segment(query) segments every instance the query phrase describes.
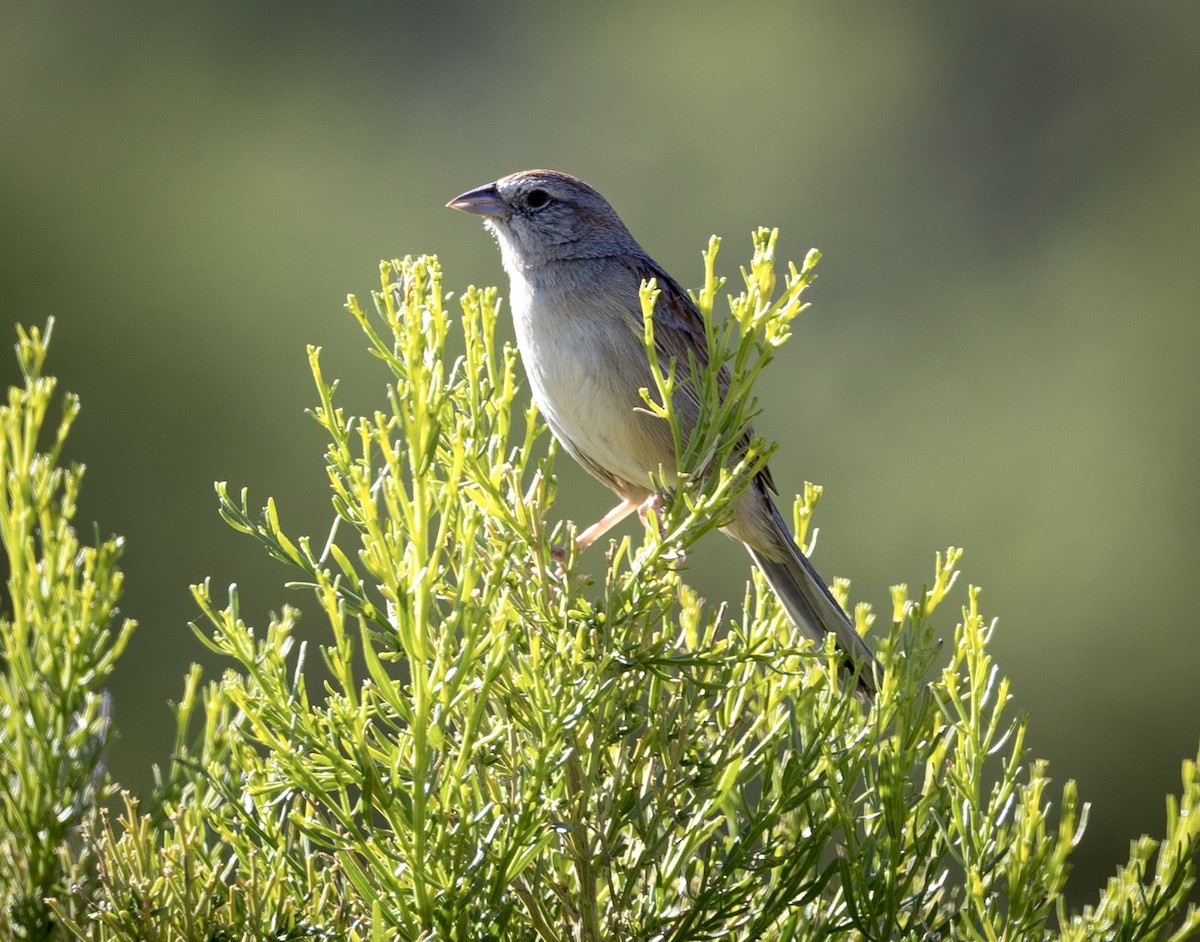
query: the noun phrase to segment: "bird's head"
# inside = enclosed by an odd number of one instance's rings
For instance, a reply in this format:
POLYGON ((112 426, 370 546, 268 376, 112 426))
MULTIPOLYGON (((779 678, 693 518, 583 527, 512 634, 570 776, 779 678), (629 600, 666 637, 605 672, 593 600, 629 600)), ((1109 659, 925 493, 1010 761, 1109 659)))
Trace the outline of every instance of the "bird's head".
POLYGON ((605 199, 587 183, 565 173, 547 170, 530 170, 512 174, 464 193, 449 202, 447 207, 482 216, 499 243, 506 268, 512 273, 515 268, 524 271, 543 263, 568 259, 593 258, 638 251, 638 246, 617 214, 605 199))

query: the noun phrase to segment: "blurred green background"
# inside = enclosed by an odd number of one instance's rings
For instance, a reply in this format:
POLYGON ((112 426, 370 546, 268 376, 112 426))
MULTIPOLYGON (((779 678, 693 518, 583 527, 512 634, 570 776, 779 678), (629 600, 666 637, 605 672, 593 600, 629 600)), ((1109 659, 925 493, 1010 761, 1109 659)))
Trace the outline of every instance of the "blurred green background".
MULTIPOLYGON (((113 773, 139 791, 167 756, 173 723, 167 706, 203 649, 185 625, 196 613, 187 584, 239 582, 248 619, 259 624, 286 600, 312 610, 308 597, 281 587, 290 574, 217 519, 212 481, 250 486, 255 503, 275 495, 289 531, 324 534, 330 514, 304 344, 323 345, 327 376, 343 376, 343 404, 360 412, 380 401, 384 380, 342 302, 377 285, 377 259, 425 251, 442 256, 449 288, 503 281, 497 251, 476 220, 442 208, 452 195, 516 169, 545 165, 579 174, 609 197, 647 249, 685 284, 695 287, 708 234, 724 235, 723 272, 735 276, 756 225, 779 226, 785 259, 819 246, 825 257, 796 339, 764 380, 762 432, 781 441, 774 475, 788 494, 810 479, 826 485, 817 562, 826 575, 842 574, 887 617, 889 584, 929 580, 935 549, 965 545, 964 580, 983 585, 986 611, 1000 617, 994 649, 1032 723, 1031 747, 1095 804, 1072 884, 1076 901, 1089 900, 1137 834, 1162 830, 1163 800, 1200 738, 1200 638, 1193 613, 1200 527, 1200 6, 1179 3, 837 4, 132 3, 16 2, 0 7, 0 308, 6 326, 57 317, 50 367, 84 402, 71 453, 88 465, 79 523, 127 536, 125 613, 141 623, 113 685, 120 739, 110 754, 113 773)), ((690 559, 696 584, 711 598, 740 599, 749 564, 737 545, 717 537, 690 559)), ((562 460, 559 513, 585 523, 610 505, 611 496, 562 460)))

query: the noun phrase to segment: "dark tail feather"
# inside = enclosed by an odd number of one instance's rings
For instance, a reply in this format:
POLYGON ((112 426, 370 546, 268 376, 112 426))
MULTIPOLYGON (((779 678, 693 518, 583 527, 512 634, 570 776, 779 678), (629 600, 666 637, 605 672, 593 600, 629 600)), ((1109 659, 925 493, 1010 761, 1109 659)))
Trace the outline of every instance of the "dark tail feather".
POLYGON ((856 670, 859 691, 871 699, 876 691, 876 678, 881 672, 878 662, 871 651, 813 566, 796 545, 779 513, 775 510, 775 521, 793 553, 781 562, 769 561, 748 546, 752 557, 794 623, 819 644, 823 644, 826 635, 832 633, 856 670))

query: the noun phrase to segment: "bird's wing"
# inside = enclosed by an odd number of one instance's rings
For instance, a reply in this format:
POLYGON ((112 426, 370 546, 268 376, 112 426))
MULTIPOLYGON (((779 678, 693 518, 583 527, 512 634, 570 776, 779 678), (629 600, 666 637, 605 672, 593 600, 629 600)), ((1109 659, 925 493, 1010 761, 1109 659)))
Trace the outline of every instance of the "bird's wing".
MULTIPOLYGON (((626 262, 639 283, 653 279, 659 292, 654 314, 654 331, 655 349, 664 368, 674 359, 678 375, 686 377, 690 372, 693 364, 702 371, 709 364, 710 354, 704 321, 700 312, 684 288, 652 259, 643 254, 629 257, 626 262)), ((683 431, 689 431, 699 415, 700 403, 693 383, 685 382, 678 387, 674 405, 689 427, 683 431)), ((730 380, 727 368, 723 364, 718 371, 718 385, 723 396, 728 391, 730 380)), ((764 466, 759 477, 771 492, 777 491, 768 468, 764 466)), ((739 441, 739 452, 749 447, 752 428, 747 428, 739 441)))

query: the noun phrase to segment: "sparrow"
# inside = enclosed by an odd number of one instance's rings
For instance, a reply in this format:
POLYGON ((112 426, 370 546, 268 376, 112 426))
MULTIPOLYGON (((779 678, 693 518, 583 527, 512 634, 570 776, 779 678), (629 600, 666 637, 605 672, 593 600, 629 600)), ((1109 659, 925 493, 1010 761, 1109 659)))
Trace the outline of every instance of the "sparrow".
MULTIPOLYGON (((620 504, 577 537, 582 550, 632 512, 650 507, 658 497, 652 476, 673 472, 677 465, 673 438, 667 421, 648 410, 639 390, 656 388, 645 347, 640 287, 652 278, 659 292, 653 314, 655 351, 665 372, 673 360, 679 381, 673 403, 685 437, 695 425, 701 405, 685 374, 690 363, 707 364, 710 356, 702 316, 686 291, 639 245, 610 204, 592 186, 568 174, 546 169, 517 172, 459 195, 446 206, 482 217, 497 241, 510 285, 510 301, 518 346, 533 397, 550 430, 569 455, 622 499, 620 504)), ((795 625, 820 645, 832 633, 854 670, 859 693, 871 698, 882 672, 874 655, 795 540, 770 495, 776 490, 769 469, 762 469, 737 499, 724 532, 743 543, 795 625)))

